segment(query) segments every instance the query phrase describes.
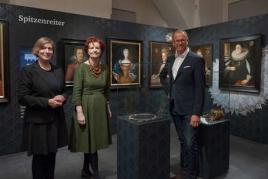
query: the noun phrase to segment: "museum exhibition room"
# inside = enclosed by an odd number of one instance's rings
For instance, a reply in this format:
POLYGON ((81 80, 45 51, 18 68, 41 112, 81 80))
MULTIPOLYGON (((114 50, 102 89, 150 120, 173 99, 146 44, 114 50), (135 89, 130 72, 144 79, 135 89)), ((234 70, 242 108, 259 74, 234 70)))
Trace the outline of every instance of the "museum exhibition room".
POLYGON ((96 179, 264 179, 268 177, 268 0, 262 0, 75 0, 30 0, 0 0, 0 179, 77 179, 81 178, 96 179))

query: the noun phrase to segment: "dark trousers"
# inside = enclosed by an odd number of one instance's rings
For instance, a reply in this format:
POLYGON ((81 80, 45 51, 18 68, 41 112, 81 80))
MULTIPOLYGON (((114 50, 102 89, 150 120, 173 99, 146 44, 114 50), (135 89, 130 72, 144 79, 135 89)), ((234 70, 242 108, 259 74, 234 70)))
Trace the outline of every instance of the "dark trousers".
POLYGON ((181 147, 181 166, 184 171, 184 172, 186 179, 196 179, 198 174, 198 167, 199 169, 198 162, 198 153, 199 149, 198 144, 198 128, 194 128, 190 125, 190 121, 191 115, 173 115, 173 119, 176 130, 180 141, 181 147))
POLYGON ((55 158, 56 154, 54 153, 49 153, 48 155, 44 155, 34 154, 32 158, 32 173, 33 179, 54 179, 55 163, 55 158))

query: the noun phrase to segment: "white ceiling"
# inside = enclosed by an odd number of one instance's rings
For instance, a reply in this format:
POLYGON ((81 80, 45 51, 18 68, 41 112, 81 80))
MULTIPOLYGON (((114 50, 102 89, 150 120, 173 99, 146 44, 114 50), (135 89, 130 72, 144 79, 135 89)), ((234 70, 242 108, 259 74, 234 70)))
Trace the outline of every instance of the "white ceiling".
POLYGON ((182 29, 186 29, 218 23, 230 20, 263 14, 268 13, 268 0, 151 0, 158 10, 161 16, 166 22, 170 27, 177 27, 182 29))

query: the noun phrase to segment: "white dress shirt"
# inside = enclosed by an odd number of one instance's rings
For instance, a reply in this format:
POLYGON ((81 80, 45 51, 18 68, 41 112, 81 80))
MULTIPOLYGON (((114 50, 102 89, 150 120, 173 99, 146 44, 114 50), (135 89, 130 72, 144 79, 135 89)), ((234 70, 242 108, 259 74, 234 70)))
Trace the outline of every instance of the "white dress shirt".
POLYGON ((173 79, 176 79, 177 74, 180 67, 188 53, 189 52, 189 48, 187 48, 182 54, 178 55, 176 51, 175 58, 176 56, 176 58, 172 67, 172 71, 173 79))

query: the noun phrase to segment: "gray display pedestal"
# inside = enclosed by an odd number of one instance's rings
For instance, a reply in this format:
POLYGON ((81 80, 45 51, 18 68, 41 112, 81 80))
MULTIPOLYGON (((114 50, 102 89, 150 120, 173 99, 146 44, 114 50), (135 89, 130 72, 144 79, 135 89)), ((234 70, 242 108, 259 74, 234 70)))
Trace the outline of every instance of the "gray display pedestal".
POLYGON ((169 179, 170 169, 170 121, 157 118, 153 120, 149 121, 144 120, 139 122, 129 119, 129 116, 118 116, 117 135, 118 139, 117 144, 117 171, 118 179, 169 179))
POLYGON ((211 179, 221 175, 227 172, 229 168, 229 150, 230 146, 229 141, 230 141, 229 130, 229 120, 221 120, 212 123, 206 124, 201 124, 200 129, 200 176, 201 176, 205 179, 211 179))

